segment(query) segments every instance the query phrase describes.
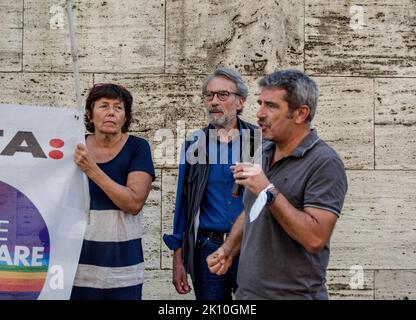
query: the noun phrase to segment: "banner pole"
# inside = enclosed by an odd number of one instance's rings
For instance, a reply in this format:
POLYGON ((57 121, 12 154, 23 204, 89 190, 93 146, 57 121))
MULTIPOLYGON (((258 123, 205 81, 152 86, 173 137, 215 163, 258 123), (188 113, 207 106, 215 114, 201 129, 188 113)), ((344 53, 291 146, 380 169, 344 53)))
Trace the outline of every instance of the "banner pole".
MULTIPOLYGON (((78 59, 78 53, 76 39, 74 19, 71 0, 66 0, 69 28, 71 43, 71 53, 73 64, 73 70, 75 85, 76 99, 78 111, 80 112, 81 118, 81 124, 83 120, 84 110, 82 102, 80 86, 80 79, 78 59)), ((90 223, 89 218, 90 220, 89 209, 90 205, 89 192, 89 188, 87 176, 83 173, 83 178, 84 182, 83 184, 84 192, 87 196, 85 198, 84 208, 87 216, 88 224, 90 223)), ((84 142, 85 145, 85 139, 84 142)))
POLYGON ((67 8, 67 12, 68 16, 69 28, 71 43, 71 53, 73 64, 73 70, 75 83, 76 99, 78 109, 82 114, 83 110, 83 107, 80 88, 80 78, 78 60, 78 53, 76 39, 75 31, 74 18, 72 8, 72 0, 66 0, 67 8))

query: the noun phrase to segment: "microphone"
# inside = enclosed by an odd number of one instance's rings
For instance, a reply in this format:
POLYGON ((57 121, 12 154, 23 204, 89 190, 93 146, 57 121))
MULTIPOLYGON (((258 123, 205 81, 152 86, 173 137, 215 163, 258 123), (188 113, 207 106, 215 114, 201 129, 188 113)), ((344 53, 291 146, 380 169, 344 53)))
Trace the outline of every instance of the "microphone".
POLYGON ((238 184, 235 181, 232 188, 232 197, 239 197, 241 192, 243 188, 243 186, 238 184))
MULTIPOLYGON (((241 192, 244 187, 243 186, 238 184, 234 181, 234 182, 231 193, 232 197, 239 197, 241 192)), ((238 163, 240 162, 236 162, 236 165, 240 164, 238 163)))

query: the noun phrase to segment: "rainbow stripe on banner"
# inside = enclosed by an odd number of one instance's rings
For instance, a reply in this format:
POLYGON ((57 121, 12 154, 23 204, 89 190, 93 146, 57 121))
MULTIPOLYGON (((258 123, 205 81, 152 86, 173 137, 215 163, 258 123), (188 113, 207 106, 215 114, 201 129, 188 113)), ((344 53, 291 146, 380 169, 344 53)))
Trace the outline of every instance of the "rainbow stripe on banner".
POLYGON ((42 289, 46 279, 48 268, 47 266, 37 267, 11 266, 0 265, 0 299, 36 299, 42 289))

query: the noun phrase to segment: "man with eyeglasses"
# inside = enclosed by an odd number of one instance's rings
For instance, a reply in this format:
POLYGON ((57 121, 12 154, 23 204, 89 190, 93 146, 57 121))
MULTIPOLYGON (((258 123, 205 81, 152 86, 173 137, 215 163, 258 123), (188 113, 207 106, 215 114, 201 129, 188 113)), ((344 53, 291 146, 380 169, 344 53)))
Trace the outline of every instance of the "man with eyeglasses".
POLYGON ((226 68, 219 68, 207 77, 203 85, 203 103, 206 108, 209 126, 200 130, 197 142, 186 141, 183 155, 186 160, 180 163, 173 230, 173 235, 164 235, 164 241, 169 248, 174 251, 173 258, 173 283, 178 294, 187 294, 191 290, 187 278, 187 273, 191 274, 196 300, 232 300, 232 294, 237 288, 236 278, 237 274, 238 256, 235 257, 228 272, 220 276, 210 273, 205 259, 220 247, 237 218, 243 210, 242 195, 242 190, 233 195, 234 178, 230 166, 242 160, 242 150, 249 149, 252 155, 256 145, 261 146, 260 132, 254 133, 257 127, 241 120, 238 115, 243 111, 244 103, 248 95, 248 90, 240 75, 237 71, 226 68), (195 155, 198 161, 190 161, 195 155))

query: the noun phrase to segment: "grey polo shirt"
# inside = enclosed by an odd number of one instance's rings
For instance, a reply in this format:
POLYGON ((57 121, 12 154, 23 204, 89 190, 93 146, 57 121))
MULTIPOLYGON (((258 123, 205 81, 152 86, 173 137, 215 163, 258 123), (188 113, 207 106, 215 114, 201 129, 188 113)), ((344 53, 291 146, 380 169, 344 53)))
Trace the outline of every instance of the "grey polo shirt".
MULTIPOLYGON (((289 236, 271 214, 265 206, 257 219, 250 223, 249 212, 256 198, 249 190, 245 190, 243 201, 245 210, 244 232, 238 269, 238 289, 236 293, 236 299, 328 299, 325 283, 330 250, 328 243, 323 250, 315 254, 310 254, 298 243, 289 236)), ((269 167, 274 154, 275 145, 272 141, 263 143, 262 166, 267 177, 288 200, 295 207, 301 210, 307 207, 320 208, 326 210, 331 214, 340 215, 347 189, 347 179, 343 163, 335 151, 317 136, 316 130, 312 129, 309 134, 293 152, 290 156, 284 158, 269 167)))

